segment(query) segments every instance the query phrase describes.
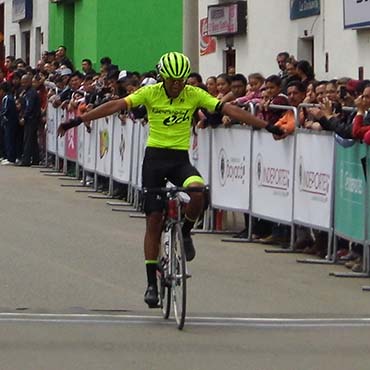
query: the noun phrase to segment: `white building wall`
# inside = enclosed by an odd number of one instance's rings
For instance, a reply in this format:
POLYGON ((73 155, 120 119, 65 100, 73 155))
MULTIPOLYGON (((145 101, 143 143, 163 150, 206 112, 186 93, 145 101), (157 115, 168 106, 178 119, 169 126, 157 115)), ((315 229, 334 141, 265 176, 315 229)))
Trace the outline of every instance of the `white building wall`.
POLYGON ((33 5, 32 20, 17 22, 12 22, 12 0, 0 1, 5 4, 4 11, 5 22, 4 31, 5 54, 10 55, 10 39, 11 35, 16 35, 16 58, 24 58, 24 42, 22 36, 22 32, 30 31, 30 65, 35 67, 40 52, 42 52, 48 48, 48 18, 49 14, 48 10, 49 4, 49 0, 33 0, 33 5), (36 34, 36 28, 41 27, 42 40, 38 41, 36 34))
MULTIPOLYGON (((236 51, 236 70, 241 73, 248 74, 254 72, 261 72, 266 76, 278 72, 276 61, 276 54, 281 51, 287 51, 299 59, 305 59, 305 49, 299 46, 312 37, 314 43, 313 62, 317 79, 328 79, 345 76, 358 78, 358 66, 364 66, 364 78, 370 78, 370 29, 356 30, 344 29, 343 22, 343 1, 333 0, 321 0, 321 15, 294 20, 290 20, 290 0, 247 0, 247 35, 234 37, 234 47, 236 51), (328 53, 329 71, 325 71, 326 53, 328 53)), ((199 65, 199 71, 204 77, 217 74, 225 71, 223 52, 226 48, 226 37, 218 37, 216 53, 200 56, 199 65)), ((207 6, 227 1, 207 0, 199 0, 199 18, 207 17, 207 6)))

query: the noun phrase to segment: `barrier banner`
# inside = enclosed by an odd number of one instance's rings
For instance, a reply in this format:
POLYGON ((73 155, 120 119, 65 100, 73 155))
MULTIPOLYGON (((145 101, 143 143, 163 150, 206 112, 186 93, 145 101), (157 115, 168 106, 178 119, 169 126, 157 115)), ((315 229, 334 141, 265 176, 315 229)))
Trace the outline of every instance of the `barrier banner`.
POLYGON ((58 109, 54 108, 51 103, 48 103, 47 114, 47 148, 48 152, 55 154, 56 154, 57 129, 58 123, 58 109))
POLYGON ((97 120, 98 133, 97 134, 97 141, 96 164, 96 172, 103 176, 109 177, 111 173, 112 153, 112 147, 113 139, 112 141, 113 131, 113 116, 109 116, 97 120))
POLYGON ((333 179, 334 155, 334 140, 332 134, 328 134, 324 133, 320 134, 301 131, 296 132, 296 157, 295 170, 294 193, 294 221, 303 223, 328 229, 332 226, 332 213, 333 179))
POLYGON ((141 128, 140 131, 139 140, 139 144, 138 149, 139 147, 138 160, 138 181, 137 185, 140 190, 142 186, 142 165, 145 153, 146 145, 149 133, 149 125, 147 124, 143 124, 143 122, 141 121, 137 121, 141 128))
POLYGON ((212 206, 216 208, 246 211, 250 210, 250 164, 251 130, 243 127, 238 127, 230 129, 220 128, 212 129, 212 147, 211 194, 212 206))
POLYGON ((204 129, 196 129, 196 135, 192 135, 191 143, 191 147, 189 153, 190 160, 192 164, 196 167, 204 179, 206 184, 210 184, 210 156, 211 134, 211 128, 204 129))
POLYGON ((367 149, 365 144, 355 143, 352 147, 345 148, 338 144, 335 144, 336 156, 335 181, 335 206, 334 221, 335 231, 341 235, 358 241, 362 241, 366 239, 365 231, 366 213, 366 198, 367 186, 365 174, 366 164, 365 165, 367 149))
POLYGON ((251 207, 252 211, 255 215, 264 216, 278 220, 288 222, 292 222, 293 193, 294 150, 294 136, 289 136, 282 140, 275 141, 271 134, 265 131, 253 131, 252 169, 252 192, 251 207))
POLYGON ((80 124, 77 128, 78 134, 78 153, 77 157, 78 163, 79 165, 83 166, 84 145, 84 131, 86 131, 84 124, 80 124))
MULTIPOLYGON (((63 159, 65 158, 66 146, 66 140, 65 142, 66 135, 62 136, 64 137, 57 137, 57 144, 58 152, 58 156, 63 159)), ((66 121, 66 110, 62 109, 59 109, 59 117, 58 124, 66 121)))
MULTIPOLYGON (((65 136, 66 144, 66 152, 65 152, 67 160, 75 161, 77 160, 78 140, 78 131, 77 127, 74 127, 66 132, 65 136)), ((75 116, 74 112, 67 112, 66 116, 67 120, 74 118, 75 116)))
POLYGON ((141 126, 139 122, 137 121, 133 121, 133 135, 132 144, 133 148, 132 153, 132 167, 131 180, 133 187, 137 187, 139 182, 138 179, 138 169, 139 165, 138 161, 139 155, 139 146, 140 132, 141 126))
POLYGON ((115 116, 113 122, 113 179, 121 183, 129 183, 131 179, 130 178, 131 173, 132 157, 133 122, 131 119, 127 118, 124 124, 118 117, 119 116, 115 116))
POLYGON ((86 171, 91 172, 95 172, 96 162, 97 141, 97 137, 98 127, 97 121, 93 121, 91 124, 91 131, 89 134, 86 129, 83 131, 84 135, 84 139, 83 160, 83 166, 86 171))

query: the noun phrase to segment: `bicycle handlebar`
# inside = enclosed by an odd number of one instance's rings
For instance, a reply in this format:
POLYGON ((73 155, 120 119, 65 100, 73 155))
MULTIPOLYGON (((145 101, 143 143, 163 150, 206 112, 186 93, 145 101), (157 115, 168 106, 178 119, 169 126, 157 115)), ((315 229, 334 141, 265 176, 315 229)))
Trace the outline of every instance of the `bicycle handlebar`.
POLYGON ((143 194, 167 194, 165 193, 175 194, 181 192, 187 193, 200 192, 204 192, 202 193, 209 191, 209 185, 202 187, 187 187, 189 188, 173 186, 169 187, 149 188, 143 188, 143 194))

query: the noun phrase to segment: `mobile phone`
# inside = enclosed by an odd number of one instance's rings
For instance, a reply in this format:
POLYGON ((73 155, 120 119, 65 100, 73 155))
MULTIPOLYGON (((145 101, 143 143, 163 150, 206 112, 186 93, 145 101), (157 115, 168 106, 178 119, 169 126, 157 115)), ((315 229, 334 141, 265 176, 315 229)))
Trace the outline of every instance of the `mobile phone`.
POLYGON ((340 99, 344 99, 346 97, 347 93, 346 87, 344 86, 340 86, 339 91, 339 95, 340 99))

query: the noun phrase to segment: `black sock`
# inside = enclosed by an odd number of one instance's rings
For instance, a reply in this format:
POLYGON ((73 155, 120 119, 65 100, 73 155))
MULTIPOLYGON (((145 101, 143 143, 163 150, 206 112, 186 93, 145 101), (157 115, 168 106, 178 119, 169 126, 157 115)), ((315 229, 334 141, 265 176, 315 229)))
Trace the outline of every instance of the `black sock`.
POLYGON ((156 287, 157 279, 156 275, 157 267, 157 263, 153 261, 146 261, 146 268, 148 285, 155 285, 156 287))
POLYGON ((190 236, 190 232, 194 225, 196 220, 192 220, 190 219, 185 215, 184 223, 182 229, 183 236, 190 236))

